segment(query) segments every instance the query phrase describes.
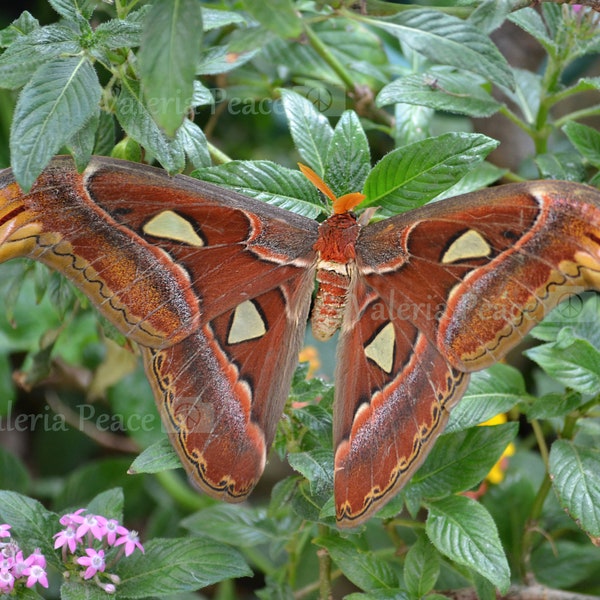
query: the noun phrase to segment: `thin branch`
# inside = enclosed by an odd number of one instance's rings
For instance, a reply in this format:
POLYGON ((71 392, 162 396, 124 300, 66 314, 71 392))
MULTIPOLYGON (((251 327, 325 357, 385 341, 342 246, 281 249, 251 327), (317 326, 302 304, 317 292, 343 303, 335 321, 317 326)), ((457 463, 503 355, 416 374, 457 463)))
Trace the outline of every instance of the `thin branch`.
POLYGON ((53 392, 48 392, 46 396, 46 402, 55 413, 63 418, 65 423, 74 428, 79 430, 102 446, 115 450, 128 453, 138 453, 140 450, 139 446, 131 439, 122 435, 118 435, 100 429, 86 419, 82 419, 80 414, 78 414, 60 400, 57 394, 53 392))
MULTIPOLYGON (((597 596, 583 594, 567 591, 549 588, 545 586, 536 584, 531 586, 511 586, 507 594, 503 595, 497 594, 497 600, 597 600, 597 596)), ((478 600, 477 591, 473 588, 464 588, 445 592, 438 592, 438 594, 457 600, 478 600)))
POLYGON ((332 561, 328 551, 324 548, 317 549, 317 554, 319 565, 319 596, 320 600, 332 600, 331 577, 332 561))

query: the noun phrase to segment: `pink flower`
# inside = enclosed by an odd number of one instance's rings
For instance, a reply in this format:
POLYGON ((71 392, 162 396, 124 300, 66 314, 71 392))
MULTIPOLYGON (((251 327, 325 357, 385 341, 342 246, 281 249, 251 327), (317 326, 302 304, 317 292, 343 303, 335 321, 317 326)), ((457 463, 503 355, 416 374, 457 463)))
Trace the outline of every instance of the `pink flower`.
POLYGON ((105 528, 107 520, 105 517, 98 515, 94 515, 90 514, 85 516, 77 529, 77 536, 80 538, 89 531, 96 539, 101 540, 105 533, 105 528))
POLYGON ((48 581, 46 572, 43 567, 35 564, 28 568, 23 571, 23 575, 27 577, 26 587, 31 588, 37 583, 41 584, 44 588, 48 588, 48 581))
POLYGON ((29 555, 25 562, 30 566, 39 566, 45 569, 46 565, 46 559, 39 548, 36 548, 33 553, 29 555))
POLYGON ((140 549, 144 554, 144 548, 139 541, 139 537, 136 531, 131 530, 121 537, 117 539, 114 545, 117 546, 125 544, 125 556, 131 555, 134 551, 136 547, 140 549))
POLYGON ((60 524, 66 527, 71 525, 80 524, 83 520, 83 516, 80 514, 86 510, 82 508, 72 513, 68 513, 62 516, 59 520, 60 524))
POLYGON ((0 590, 4 592, 9 592, 13 589, 14 585, 14 576, 7 570, 0 570, 0 590))
POLYGON ((579 4, 575 4, 571 6, 574 12, 578 13, 579 12, 583 9, 583 5, 579 4))
POLYGON ((77 536, 77 533, 71 524, 66 529, 54 535, 55 539, 56 538, 54 546, 55 549, 60 548, 66 545, 69 549, 72 554, 76 551, 77 543, 81 541, 81 538, 77 536))
POLYGON ((8 558, 12 559, 16 556, 20 549, 17 543, 13 541, 8 542, 0 543, 0 558, 8 558))
POLYGON ((0 538, 6 537, 10 537, 10 533, 9 530, 11 529, 11 525, 5 524, 0 524, 0 538))
POLYGON ((83 577, 86 579, 91 579, 98 571, 103 572, 105 568, 104 550, 97 551, 92 548, 87 548, 85 551, 87 555, 86 557, 81 557, 77 559, 77 563, 83 566, 87 567, 83 577))
POLYGON ((0 558, 0 571, 5 571, 12 570, 13 567, 15 562, 14 558, 12 556, 10 557, 4 557, 0 558))
POLYGON ((14 563, 11 569, 12 574, 17 578, 21 576, 24 570, 29 566, 23 556, 22 551, 19 550, 16 554, 14 558, 14 563))
POLYGON ((121 525, 120 525, 118 521, 114 519, 111 519, 106 521, 105 527, 106 539, 109 545, 114 546, 117 535, 125 535, 128 533, 128 529, 121 525))

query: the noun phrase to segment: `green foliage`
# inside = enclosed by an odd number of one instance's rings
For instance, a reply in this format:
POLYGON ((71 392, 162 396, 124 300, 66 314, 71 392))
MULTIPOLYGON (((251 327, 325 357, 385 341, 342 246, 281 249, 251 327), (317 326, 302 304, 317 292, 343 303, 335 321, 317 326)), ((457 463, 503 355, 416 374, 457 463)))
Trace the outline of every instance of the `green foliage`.
MULTIPOLYGON (((196 494, 177 473, 178 459, 166 439, 142 371, 132 371, 131 349, 89 311, 86 299, 36 264, 15 261, 1 266, 0 290, 5 316, 0 322, 0 432, 11 450, 0 450, 0 521, 12 524, 14 537, 46 554, 53 583, 49 590, 23 589, 22 598, 106 598, 92 581, 63 581, 61 556, 52 546, 61 513, 85 506, 97 513, 134 522, 147 550, 120 563, 116 598, 181 597, 216 583, 206 597, 327 598, 347 593, 348 599, 435 599, 469 586, 483 599, 536 580, 547 586, 599 595, 600 516, 598 402, 600 386, 600 307, 597 296, 576 295, 533 330, 523 372, 503 363, 475 375, 431 454, 402 493, 359 530, 341 533, 335 528, 332 486, 331 384, 299 367, 263 483, 246 505, 224 505, 196 494), (515 452, 496 483, 482 483, 510 443, 515 452), (510 422, 478 427, 499 413, 507 413, 510 422)), ((496 182, 552 177, 597 184, 600 179, 600 133, 587 118, 597 116, 600 79, 583 71, 600 51, 598 17, 592 11, 544 1, 538 10, 520 0, 472 0, 395 4, 366 0, 366 13, 351 8, 352 2, 255 1, 209 4, 194 0, 115 0, 114 5, 93 0, 38 0, 38 11, 25 12, 0 31, 0 116, 10 127, 11 165, 22 188, 29 188, 54 154, 68 149, 82 169, 93 152, 160 164, 171 173, 183 171, 312 218, 323 219, 330 210, 295 166, 299 160, 324 177, 336 195, 362 190, 367 196, 360 208, 377 207, 377 219, 496 182), (515 47, 531 36, 544 50, 537 70, 509 64, 489 36, 507 19, 519 28, 509 41, 515 47), (514 124, 530 142, 532 151, 519 161, 492 163, 489 156, 500 143, 480 131, 489 121, 514 124)), ((326 345, 320 352, 326 372, 331 365, 326 345)), ((523 156, 507 137, 500 144, 523 156)))

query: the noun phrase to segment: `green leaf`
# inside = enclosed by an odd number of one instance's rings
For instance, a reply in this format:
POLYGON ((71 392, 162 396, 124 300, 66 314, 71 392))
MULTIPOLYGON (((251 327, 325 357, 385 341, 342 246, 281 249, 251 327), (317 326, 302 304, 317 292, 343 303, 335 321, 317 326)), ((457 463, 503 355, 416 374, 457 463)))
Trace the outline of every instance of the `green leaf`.
POLYGON ((536 419, 549 419, 559 417, 563 417, 576 410, 580 407, 588 402, 589 398, 577 392, 568 389, 565 393, 550 393, 534 398, 532 403, 523 409, 529 420, 536 419))
POLYGON ((506 423, 501 425, 480 427, 473 427, 467 430, 444 434, 438 440, 422 466, 411 481, 411 493, 418 492, 422 497, 435 498, 465 491, 479 484, 497 462, 506 448, 514 439, 518 430, 518 423, 506 423))
POLYGON ((445 432, 448 433, 481 424, 499 414, 507 412, 527 396, 524 379, 520 371, 513 367, 503 364, 497 364, 487 369, 473 374, 466 392, 460 402, 452 410, 445 432))
POLYGON ((27 544, 28 549, 40 548, 50 564, 57 568, 61 567, 53 548, 52 536, 59 528, 57 516, 45 509, 42 504, 33 499, 15 492, 2 490, 0 494, 0 523, 9 523, 12 527, 11 533, 20 541, 27 544))
POLYGON ((600 132, 593 128, 570 120, 562 129, 578 152, 592 165, 597 168, 600 168, 600 132))
POLYGON ((76 54, 81 50, 75 32, 70 28, 63 25, 50 25, 38 29, 34 29, 30 34, 17 38, 0 57, 0 88, 16 89, 26 84, 40 66, 62 55, 76 54))
POLYGON ((168 139, 152 118, 142 101, 138 83, 132 79, 122 78, 121 83, 121 90, 116 103, 116 115, 122 127, 128 135, 152 153, 167 171, 171 173, 182 171, 185 165, 185 153, 178 139, 172 140, 168 139))
POLYGON ((101 515, 109 519, 115 519, 121 521, 123 517, 124 497, 123 490, 120 488, 112 488, 100 493, 94 498, 90 502, 87 507, 88 513, 92 514, 101 515))
POLYGON ((77 18, 82 16, 86 19, 90 18, 96 3, 94 0, 48 0, 49 3, 58 14, 68 20, 77 20, 77 18))
POLYGON ((594 90, 600 89, 600 77, 583 77, 579 79, 573 84, 569 86, 563 90, 564 93, 569 95, 583 91, 594 90))
POLYGON ((397 102, 394 106, 394 132, 393 132, 396 148, 431 137, 430 131, 433 118, 435 113, 432 109, 419 105, 406 104, 402 102, 397 102))
MULTIPOLYGON (((338 62, 351 68, 355 85, 366 85, 379 88, 387 78, 384 74, 389 62, 382 47, 381 38, 368 28, 354 20, 335 18, 316 23, 312 27, 313 32, 321 43, 325 45, 338 62)), ((305 88, 329 92, 332 101, 336 99, 336 90, 345 85, 339 76, 309 44, 300 44, 295 41, 287 41, 277 37, 262 46, 261 59, 272 65, 285 65, 287 70, 294 74, 294 79, 302 81, 305 88)), ((327 114, 339 116, 347 106, 345 102, 345 94, 341 92, 339 105, 336 101, 326 107, 327 114)), ((325 105, 330 103, 323 98, 325 105)))
POLYGON ((204 32, 219 28, 238 24, 247 26, 248 22, 244 15, 238 12, 209 8, 203 5, 202 14, 204 32))
POLYGON ((406 556, 404 570, 404 580, 407 588, 411 596, 415 598, 421 598, 433 589, 440 573, 440 565, 439 556, 433 547, 424 536, 421 535, 409 550, 406 556))
POLYGON ((222 165, 196 170, 191 174, 197 178, 229 188, 251 197, 255 198, 308 217, 313 218, 326 212, 317 192, 313 185, 303 176, 301 172, 286 168, 276 163, 268 161, 232 161, 222 165))
POLYGON ((107 594, 98 586, 92 585, 88 582, 66 581, 60 586, 60 596, 61 600, 107 600, 107 594))
POLYGON ((569 440, 557 440, 552 445, 549 458, 549 471, 553 486, 557 493, 561 505, 589 536, 596 539, 600 537, 600 481, 598 477, 600 470, 600 450, 581 446, 576 444, 569 440))
POLYGON ((379 206, 387 213, 396 213, 418 207, 439 195, 453 185, 485 158, 499 143, 494 140, 481 134, 447 133, 399 148, 389 153, 376 165, 368 176, 363 190, 367 197, 360 207, 379 206))
POLYGON ((491 82, 510 88, 514 85, 511 69, 502 55, 486 34, 468 22, 440 12, 425 9, 402 12, 388 19, 364 19, 375 27, 384 28, 419 53, 439 64, 451 65, 481 75, 491 82))
POLYGON ((182 467, 180 459, 167 438, 165 437, 150 446, 140 453, 130 466, 128 472, 132 474, 145 473, 154 473, 182 467))
POLYGON ((370 592, 395 588, 398 586, 397 569, 393 565, 371 552, 366 552, 357 547, 351 540, 342 538, 336 535, 332 534, 326 537, 319 537, 312 541, 317 545, 326 548, 335 563, 349 580, 363 590, 370 592))
POLYGON ((99 119, 100 113, 99 108, 88 120, 80 130, 76 132, 66 144, 70 151, 73 155, 78 171, 82 171, 88 163, 92 155, 95 146, 96 136, 100 121, 99 119))
POLYGON ((208 148, 208 144, 205 135, 198 125, 191 120, 186 118, 177 133, 177 136, 192 166, 196 169, 211 166, 211 160, 208 148))
POLYGON ((39 68, 23 90, 18 100, 12 124, 10 144, 15 177, 23 189, 28 190, 53 156, 63 144, 67 143, 85 124, 97 110, 102 91, 95 70, 85 57, 57 58, 39 68))
POLYGON ((491 33, 503 24, 507 16, 519 6, 523 6, 521 0, 485 0, 468 16, 468 21, 474 26, 487 34, 491 33))
POLYGON ((314 104, 299 94, 285 89, 280 89, 281 97, 285 113, 287 117, 291 136, 303 162, 321 176, 325 175, 325 167, 331 141, 333 134, 333 130, 326 116, 318 111, 314 104))
POLYGON ((211 90, 205 86, 199 81, 195 79, 194 84, 194 91, 192 99, 192 104, 194 108, 202 106, 210 106, 211 110, 214 106, 215 102, 215 98, 211 90))
POLYGON ((506 95, 519 107, 523 115, 524 120, 529 124, 535 124, 537 119, 541 101, 542 93, 542 76, 527 70, 521 69, 514 69, 516 86, 514 91, 508 90, 505 91, 506 95))
POLYGON ((142 149, 139 143, 131 138, 126 136, 111 149, 109 149, 109 154, 111 157, 134 162, 143 162, 143 154, 142 149))
POLYGON ((546 373, 560 382, 564 385, 582 393, 595 394, 600 386, 600 352, 586 340, 575 338, 569 330, 565 329, 560 334, 557 342, 544 344, 525 351, 524 354, 539 365, 546 373))
POLYGON ((245 0, 244 5, 247 12, 266 28, 272 31, 282 38, 297 37, 302 33, 302 22, 291 0, 245 0))
MULTIPOLYGON (((339 18, 341 19, 328 19, 313 25, 313 31, 336 59, 342 64, 351 69, 354 84, 358 86, 365 85, 373 89, 379 89, 383 83, 389 81, 389 58, 384 48, 381 37, 369 27, 355 20, 339 18)), ((318 79, 318 75, 314 72, 308 75, 311 80, 318 79)), ((337 117, 342 111, 328 113, 337 117)), ((339 82, 345 89, 348 85, 343 81, 339 82)), ((344 104, 344 108, 351 107, 344 104)), ((301 46, 297 42, 295 46, 301 46)), ((338 75, 334 74, 337 80, 338 75)))
POLYGON ((23 11, 20 16, 11 23, 11 24, 0 31, 0 47, 8 47, 18 39, 40 28, 39 21, 27 11, 23 11))
MULTIPOLYGON (((301 441, 302 446, 301 450, 310 450, 316 447, 325 447, 330 448, 332 444, 332 420, 331 411, 320 405, 310 405, 294 410, 294 417, 304 428, 301 441)), ((316 391, 325 386, 316 386, 311 390, 316 391)), ((319 396, 313 393, 310 401, 319 396)), ((297 402, 301 400, 293 400, 297 402)))
POLYGON ((116 570, 121 580, 118 589, 119 598, 141 598, 167 595, 179 592, 194 591, 226 579, 253 575, 241 554, 229 546, 209 540, 197 538, 175 538, 173 539, 154 539, 144 545, 145 553, 135 552, 125 561, 120 561, 116 570))
POLYGON ((503 106, 480 86, 478 79, 466 73, 457 73, 450 70, 432 71, 428 73, 411 74, 395 80, 384 87, 377 96, 376 102, 379 107, 398 102, 419 105, 442 111, 476 117, 485 117, 493 115, 503 106))
POLYGON ((196 62, 202 38, 202 20, 201 3, 196 0, 163 0, 153 4, 146 18, 139 55, 139 59, 143 93, 150 113, 162 129, 171 137, 183 121, 184 116, 190 107, 196 70, 196 62))
POLYGON ((361 191, 371 167, 368 141, 357 114, 352 111, 344 112, 336 125, 329 147, 325 169, 324 179, 337 197, 348 193, 361 191))
POLYGON ((543 341, 556 342, 563 327, 569 327, 572 332, 573 336, 588 340, 595 346, 600 348, 600 330, 597 326, 600 321, 600 304, 595 293, 584 293, 581 289, 578 294, 576 288, 565 292, 563 301, 539 324, 531 330, 530 334, 536 339, 543 341))
POLYGON ((565 22, 562 7, 555 5, 548 5, 546 4, 541 7, 542 16, 553 39, 558 45, 562 41, 566 41, 565 30, 565 22))
POLYGON ((544 48, 549 54, 553 55, 556 51, 556 47, 541 16, 535 9, 527 7, 512 13, 509 17, 509 20, 534 37, 544 48))
POLYGON ((249 507, 219 503, 196 512, 182 521, 182 526, 204 539, 208 537, 216 541, 230 545, 234 539, 236 547, 254 547, 264 544, 272 544, 275 540, 274 532, 270 531, 272 524, 267 521, 261 511, 249 507))
POLYGON ((114 116, 103 111, 100 111, 99 120, 94 150, 93 154, 105 155, 103 156, 109 155, 115 144, 116 135, 115 134, 115 121, 114 116))
POLYGON ((494 585, 487 579, 483 577, 477 573, 473 573, 473 579, 474 585, 478 600, 497 600, 498 596, 497 591, 494 585))
POLYGON ((468 567, 486 578, 504 593, 510 585, 510 570, 493 519, 484 507, 477 502, 464 496, 451 496, 427 504, 429 512, 426 523, 426 534, 440 552, 457 563, 468 567))
POLYGON ((120 19, 111 19, 100 24, 95 28, 94 33, 95 40, 98 45, 105 49, 131 48, 140 45, 143 28, 140 22, 120 19))
POLYGON ((334 468, 333 453, 331 449, 316 449, 309 452, 304 452, 292 453, 288 455, 288 462, 293 469, 304 476, 309 481, 311 489, 311 493, 316 496, 330 496, 333 490, 333 472, 334 468))
POLYGON ((540 171, 541 177, 545 178, 579 182, 583 181, 585 174, 585 169, 579 157, 572 152, 559 152, 552 154, 540 154, 536 156, 534 160, 540 171))
MULTIPOLYGON (((221 46, 212 46, 203 50, 200 54, 196 67, 196 73, 199 75, 218 75, 232 71, 251 60, 254 56, 260 52, 260 48, 249 49, 242 52, 234 52, 230 45, 223 45, 221 46)), ((227 93, 227 89, 218 89, 218 92, 224 95, 227 93)))
POLYGON ((478 164, 460 179, 457 183, 440 194, 435 199, 436 201, 479 190, 489 186, 496 182, 506 173, 506 169, 502 169, 488 162, 485 161, 478 164))

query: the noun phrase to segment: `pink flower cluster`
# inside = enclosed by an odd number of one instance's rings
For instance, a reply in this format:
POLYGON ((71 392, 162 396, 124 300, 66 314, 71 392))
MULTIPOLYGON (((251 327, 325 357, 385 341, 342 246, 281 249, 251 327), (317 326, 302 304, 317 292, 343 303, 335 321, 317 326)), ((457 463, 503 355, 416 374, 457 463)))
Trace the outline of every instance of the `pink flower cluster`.
MULTIPOLYGON (((144 552, 137 533, 124 527, 115 519, 108 519, 102 515, 86 514, 84 508, 60 517, 59 523, 65 528, 54 535, 54 549, 61 549, 63 562, 69 568, 64 577, 77 573, 84 580, 92 580, 107 593, 114 593, 119 579, 117 575, 106 572, 107 567, 111 567, 123 556, 129 556, 137 549, 144 552), (102 574, 104 581, 99 578, 102 574)), ((0 523, 0 595, 12 592, 18 584, 31 588, 37 583, 48 589, 48 582, 46 570, 46 559, 39 548, 25 558, 21 549, 10 533, 11 525, 0 523)))
POLYGON ((111 558, 110 567, 123 555, 129 556, 138 548, 141 552, 145 552, 136 531, 130 530, 121 525, 114 519, 108 519, 102 515, 86 514, 84 508, 60 517, 60 522, 65 528, 55 535, 54 549, 62 549, 63 562, 68 563, 67 551, 71 553, 76 564, 84 568, 79 575, 86 580, 94 578, 100 587, 109 593, 114 593, 118 579, 116 575, 106 574, 112 583, 101 583, 97 575, 105 572, 107 565, 107 553, 114 548, 118 548, 118 552, 111 558))
POLYGON ((10 530, 11 526, 7 524, 0 524, 0 594, 10 593, 19 581, 24 581, 26 587, 31 588, 37 583, 48 589, 48 581, 46 571, 46 559, 38 548, 26 558, 18 545, 11 537, 10 530))

